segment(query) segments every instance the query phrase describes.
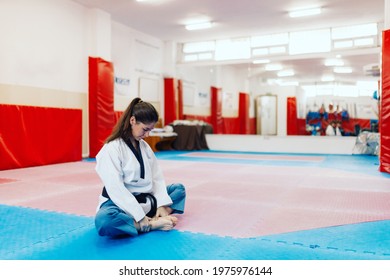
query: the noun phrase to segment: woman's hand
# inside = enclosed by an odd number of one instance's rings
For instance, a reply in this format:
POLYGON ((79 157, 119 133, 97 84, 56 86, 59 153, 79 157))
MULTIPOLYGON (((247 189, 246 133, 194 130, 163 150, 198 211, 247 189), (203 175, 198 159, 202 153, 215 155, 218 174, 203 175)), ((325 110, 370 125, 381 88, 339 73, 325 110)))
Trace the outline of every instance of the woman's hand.
POLYGON ((151 228, 150 221, 150 217, 149 219, 146 215, 142 220, 139 221, 139 231, 142 232, 149 232, 151 228))

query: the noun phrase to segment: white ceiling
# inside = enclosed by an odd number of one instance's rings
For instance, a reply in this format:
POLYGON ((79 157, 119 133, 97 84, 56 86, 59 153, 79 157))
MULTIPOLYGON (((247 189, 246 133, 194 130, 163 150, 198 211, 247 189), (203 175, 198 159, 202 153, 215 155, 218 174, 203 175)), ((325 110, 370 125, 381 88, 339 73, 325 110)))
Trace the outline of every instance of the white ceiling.
MULTIPOLYGON (((375 22, 384 23, 384 0, 277 0, 187 0, 145 0, 141 3, 134 0, 73 0, 90 8, 98 8, 111 14, 112 20, 119 22, 139 31, 160 39, 164 41, 186 42, 215 39, 237 38, 245 36, 268 34, 352 25, 375 22), (288 15, 288 10, 304 7, 312 7, 317 6, 322 7, 322 15, 291 19, 288 15), (194 19, 208 19, 214 23, 213 28, 204 30, 188 31, 184 28, 185 24, 194 19)), ((334 58, 336 54, 323 53, 318 55, 281 57, 275 59, 282 61, 285 67, 293 67, 296 74, 295 78, 304 81, 318 82, 323 74, 329 71, 329 67, 323 66, 324 57, 334 58)), ((339 74, 336 78, 336 82, 353 82, 357 80, 378 79, 378 77, 369 76, 363 67, 372 64, 380 65, 380 47, 372 49, 361 49, 349 52, 339 53, 346 61, 346 66, 351 66, 354 70, 354 74, 339 74)), ((250 75, 260 75, 264 78, 269 78, 276 74, 262 71, 262 66, 257 66, 250 63, 241 61, 233 63, 237 67, 244 67, 248 69, 250 75)))

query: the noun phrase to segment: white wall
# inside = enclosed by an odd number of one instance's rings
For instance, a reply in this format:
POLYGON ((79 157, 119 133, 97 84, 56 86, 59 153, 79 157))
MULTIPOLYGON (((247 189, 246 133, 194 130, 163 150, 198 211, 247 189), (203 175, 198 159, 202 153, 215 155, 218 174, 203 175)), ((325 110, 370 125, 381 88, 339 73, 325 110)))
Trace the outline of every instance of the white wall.
POLYGON ((1 36, 0 51, 0 103, 9 104, 82 109, 83 129, 83 141, 82 146, 83 154, 88 154, 88 104, 87 100, 88 82, 88 47, 90 38, 89 33, 89 10, 71 1, 61 0, 20 0, 14 1, 8 0, 0 2, 0 32, 1 36))
POLYGON ((154 104, 161 115, 163 114, 163 71, 164 43, 160 40, 141 33, 131 28, 116 22, 112 22, 112 60, 114 67, 115 77, 130 81, 128 85, 123 85, 115 83, 114 109, 118 111, 123 111, 134 97, 138 96, 154 104), (152 91, 143 91, 145 87, 152 91))
POLYGON ((0 53, 0 83, 53 89, 74 92, 87 92, 87 86, 88 64, 86 43, 87 33, 87 10, 71 1, 59 0, 37 0, 33 1, 27 0, 9 1, 0 1, 0 32, 1 36, 0 53))
POLYGON ((88 155, 88 56, 99 57, 114 63, 115 76, 130 80, 129 84, 122 93, 122 88, 115 88, 114 110, 124 110, 132 98, 139 95, 139 84, 141 77, 156 81, 157 92, 153 95, 159 100, 151 102, 163 113, 163 72, 164 43, 160 40, 141 33, 128 27, 112 21, 109 13, 96 9, 89 9, 72 1, 64 0, 2 0, 0 4, 0 32, 1 36, 0 53, 0 103, 9 104, 82 109, 83 113, 83 143, 82 148, 84 157, 88 155))
POLYGON ((286 98, 297 94, 297 89, 293 87, 266 86, 258 78, 248 78, 246 70, 223 65, 197 67, 175 66, 176 53, 175 42, 165 42, 111 20, 111 15, 98 9, 90 9, 68 0, 1 0, 0 5, 0 32, 1 36, 0 53, 0 103, 71 108, 80 108, 83 112, 83 154, 88 155, 88 56, 98 56, 113 62, 116 77, 124 80, 125 84, 115 84, 114 110, 124 110, 132 98, 140 94, 140 85, 143 81, 155 91, 150 94, 151 100, 163 117, 163 78, 171 76, 183 80, 184 85, 192 90, 193 97, 184 109, 185 114, 206 116, 210 115, 210 86, 220 87, 225 94, 223 108, 223 117, 236 117, 238 110, 238 92, 248 92, 251 96, 251 107, 250 116, 254 117, 254 99, 259 95, 270 93, 278 96, 278 136, 286 136, 286 98))

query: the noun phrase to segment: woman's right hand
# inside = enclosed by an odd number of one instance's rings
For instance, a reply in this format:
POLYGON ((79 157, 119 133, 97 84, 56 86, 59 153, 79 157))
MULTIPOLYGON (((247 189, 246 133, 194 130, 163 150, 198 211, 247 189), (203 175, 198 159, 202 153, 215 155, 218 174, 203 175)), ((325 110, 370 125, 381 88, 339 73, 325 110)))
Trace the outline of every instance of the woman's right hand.
POLYGON ((151 228, 150 221, 149 223, 150 219, 150 217, 149 219, 146 215, 141 221, 139 221, 140 232, 149 232, 151 228))

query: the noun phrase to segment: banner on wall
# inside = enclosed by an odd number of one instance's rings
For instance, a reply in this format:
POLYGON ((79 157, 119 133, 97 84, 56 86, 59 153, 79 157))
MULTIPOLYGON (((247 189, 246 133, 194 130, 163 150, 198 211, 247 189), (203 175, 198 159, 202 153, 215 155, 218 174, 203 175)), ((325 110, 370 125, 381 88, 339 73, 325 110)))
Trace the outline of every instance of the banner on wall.
POLYGON ((208 92, 198 92, 198 101, 197 105, 204 107, 210 107, 210 98, 211 100, 210 93, 208 92))
POLYGON ((114 82, 114 90, 115 94, 121 95, 124 96, 130 96, 130 79, 123 78, 119 77, 115 77, 114 82))

